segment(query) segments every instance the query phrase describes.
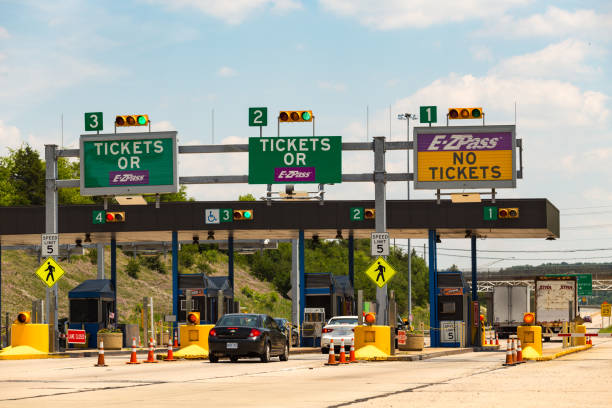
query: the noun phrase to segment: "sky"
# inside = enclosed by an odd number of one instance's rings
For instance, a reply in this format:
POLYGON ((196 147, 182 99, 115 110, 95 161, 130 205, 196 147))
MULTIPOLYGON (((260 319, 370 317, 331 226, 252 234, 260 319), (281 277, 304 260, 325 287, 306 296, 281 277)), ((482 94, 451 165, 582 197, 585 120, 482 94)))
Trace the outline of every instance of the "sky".
MULTIPOLYGON (((498 189, 498 198, 547 198, 561 211, 561 238, 557 240, 478 239, 479 269, 492 270, 517 265, 551 262, 612 262, 612 116, 610 112, 612 89, 612 3, 603 1, 468 0, 464 1, 390 0, 188 0, 56 1, 0 0, 0 157, 26 142, 42 153, 46 143, 75 149, 84 130, 84 112, 104 112, 104 131, 111 132, 116 114, 147 113, 155 130, 177 130, 180 145, 242 143, 259 134, 258 128, 248 127, 248 107, 268 107, 269 125, 263 129, 263 136, 276 136, 275 118, 280 110, 311 109, 316 117, 316 135, 342 136, 343 141, 366 141, 377 135, 395 141, 406 140, 407 122, 396 119, 398 114, 418 112, 420 106, 438 106, 438 126, 449 107, 482 106, 489 124, 515 124, 524 147, 524 178, 517 181, 517 189, 498 189)), ((246 154, 180 155, 179 176, 248 174, 246 154)), ((189 185, 188 194, 199 201, 232 200, 247 192, 261 198, 265 185, 189 185)), ((444 240, 439 246, 439 268, 455 265, 470 270, 469 239, 444 240)), ((374 199, 372 183, 345 183, 326 187, 326 199, 374 199)), ((372 152, 343 152, 342 173, 373 172, 372 152)), ((406 151, 387 154, 387 172, 406 172, 406 151)), ((311 124, 281 125, 280 136, 310 135, 311 124)), ((406 182, 387 183, 387 199, 405 199, 406 182)), ((410 190, 411 199, 434 199, 434 190, 410 190)), ((421 255, 425 240, 413 239, 412 244, 421 255)))

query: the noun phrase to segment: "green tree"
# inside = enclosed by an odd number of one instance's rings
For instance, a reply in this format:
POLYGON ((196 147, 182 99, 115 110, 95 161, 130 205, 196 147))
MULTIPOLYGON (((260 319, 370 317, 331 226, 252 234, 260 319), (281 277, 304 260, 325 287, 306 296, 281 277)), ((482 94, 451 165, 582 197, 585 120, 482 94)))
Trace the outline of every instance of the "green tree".
POLYGON ((22 205, 26 206, 35 205, 43 205, 45 201, 45 172, 44 165, 40 158, 39 153, 26 144, 17 149, 9 149, 9 156, 0 160, 0 169, 0 185, 3 189, 2 199, 0 201, 4 205, 22 205))
POLYGON ((256 199, 251 193, 247 193, 249 194, 240 195, 238 199, 238 201, 256 201, 256 199))

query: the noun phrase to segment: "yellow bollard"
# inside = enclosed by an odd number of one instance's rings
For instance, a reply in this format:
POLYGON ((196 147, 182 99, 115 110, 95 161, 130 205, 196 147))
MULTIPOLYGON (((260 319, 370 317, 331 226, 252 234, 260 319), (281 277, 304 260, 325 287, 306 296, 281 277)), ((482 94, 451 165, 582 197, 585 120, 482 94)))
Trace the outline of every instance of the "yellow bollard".
POLYGON ((373 325, 371 326, 356 326, 354 333, 355 355, 356 359, 368 359, 385 358, 391 355, 391 328, 388 326, 379 326, 373 325))
POLYGON ((542 356, 542 326, 519 326, 517 329, 517 336, 521 341, 522 349, 522 353, 523 359, 535 359, 542 356))

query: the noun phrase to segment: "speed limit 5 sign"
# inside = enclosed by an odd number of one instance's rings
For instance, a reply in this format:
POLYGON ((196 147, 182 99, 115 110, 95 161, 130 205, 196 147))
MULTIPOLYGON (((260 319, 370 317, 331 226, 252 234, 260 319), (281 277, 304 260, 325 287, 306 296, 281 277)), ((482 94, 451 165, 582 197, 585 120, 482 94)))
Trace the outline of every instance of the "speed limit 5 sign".
POLYGON ((390 251, 389 248, 389 233, 383 232, 385 233, 371 233, 371 256, 388 256, 390 251))
POLYGON ((41 234, 41 256, 44 258, 52 256, 59 256, 59 234, 53 233, 51 234, 41 234))

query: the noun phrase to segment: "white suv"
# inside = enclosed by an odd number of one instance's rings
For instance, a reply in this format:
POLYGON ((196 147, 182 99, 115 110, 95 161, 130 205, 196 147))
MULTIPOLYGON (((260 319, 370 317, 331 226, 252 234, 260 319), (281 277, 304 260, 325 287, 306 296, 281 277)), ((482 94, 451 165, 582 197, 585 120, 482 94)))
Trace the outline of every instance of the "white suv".
POLYGON ((349 352, 354 340, 354 329, 358 323, 358 316, 335 316, 337 317, 332 317, 322 329, 321 346, 321 350, 323 354, 328 354, 331 341, 333 339, 335 353, 339 353, 342 339, 344 339, 345 347, 345 351, 349 352))

